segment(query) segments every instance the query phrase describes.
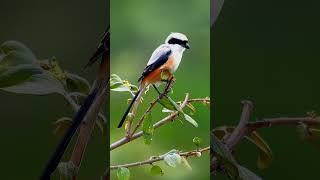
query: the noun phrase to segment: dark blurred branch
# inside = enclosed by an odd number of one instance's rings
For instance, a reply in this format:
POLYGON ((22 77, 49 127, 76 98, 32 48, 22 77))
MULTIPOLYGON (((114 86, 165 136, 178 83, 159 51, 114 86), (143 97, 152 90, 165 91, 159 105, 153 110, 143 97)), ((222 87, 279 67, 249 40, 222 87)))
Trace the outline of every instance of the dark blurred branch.
MULTIPOLYGON (((137 162, 131 163, 120 165, 118 165, 110 166, 110 169, 113 170, 122 167, 126 167, 126 168, 139 166, 151 164, 155 162, 161 161, 164 160, 165 154, 163 155, 157 156, 153 156, 146 160, 137 162)), ((210 147, 207 147, 202 149, 196 150, 190 150, 192 151, 183 152, 179 153, 180 156, 185 157, 192 157, 200 155, 202 155, 198 153, 202 153, 210 150, 210 147)))
POLYGON ((320 120, 316 118, 312 117, 295 117, 293 118, 283 117, 281 118, 266 118, 259 121, 253 122, 248 123, 247 126, 250 132, 257 130, 255 129, 264 128, 270 128, 273 126, 280 126, 297 125, 304 124, 308 126, 319 126, 320 124, 320 120))
MULTIPOLYGON (((226 148, 228 148, 230 152, 232 152, 237 144, 239 144, 244 137, 249 134, 261 128, 270 128, 276 126, 288 126, 295 125, 295 126, 303 124, 308 126, 309 127, 316 126, 320 126, 320 120, 314 117, 296 117, 288 118, 290 117, 274 118, 265 118, 261 120, 254 122, 249 122, 250 116, 252 112, 253 106, 253 104, 249 101, 243 101, 243 109, 241 117, 238 125, 229 137, 227 137, 224 141, 226 148)), ((213 157, 211 161, 211 174, 214 173, 220 169, 219 164, 219 163, 215 157, 213 157)))
MULTIPOLYGON (((95 123, 101 108, 106 100, 108 95, 109 89, 109 78, 110 80, 109 73, 109 53, 108 51, 103 54, 102 61, 99 68, 96 79, 95 86, 98 90, 96 99, 91 106, 83 120, 82 124, 81 124, 79 133, 78 138, 76 143, 70 160, 75 166, 77 172, 79 171, 85 150, 90 138, 95 125, 95 123)), ((75 180, 77 176, 75 176, 77 175, 73 176, 73 180, 75 180)))
POLYGON ((210 10, 211 14, 211 27, 213 27, 215 22, 216 22, 216 21, 224 3, 224 0, 211 0, 211 12, 210 10))
MULTIPOLYGON (((69 94, 65 94, 63 95, 65 99, 69 104, 72 108, 74 112, 76 112, 80 109, 80 105, 76 103, 76 102, 69 94)), ((98 115, 99 117, 100 118, 101 118, 105 124, 107 122, 106 118, 100 111, 98 115)))
POLYGON ((227 140, 225 141, 228 148, 231 149, 245 136, 247 132, 247 128, 246 127, 250 119, 253 107, 253 106, 252 102, 248 101, 242 101, 243 107, 242 114, 238 125, 227 140))

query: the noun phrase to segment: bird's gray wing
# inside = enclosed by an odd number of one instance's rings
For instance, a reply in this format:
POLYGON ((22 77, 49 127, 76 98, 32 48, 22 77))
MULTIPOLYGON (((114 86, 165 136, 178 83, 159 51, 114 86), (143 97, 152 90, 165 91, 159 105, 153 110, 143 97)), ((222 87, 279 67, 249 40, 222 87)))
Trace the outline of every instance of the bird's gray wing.
POLYGON ((145 77, 151 73, 153 71, 161 66, 167 62, 169 58, 172 53, 171 49, 168 46, 164 45, 160 45, 152 54, 152 55, 149 60, 147 65, 144 70, 138 81, 140 81, 145 77))

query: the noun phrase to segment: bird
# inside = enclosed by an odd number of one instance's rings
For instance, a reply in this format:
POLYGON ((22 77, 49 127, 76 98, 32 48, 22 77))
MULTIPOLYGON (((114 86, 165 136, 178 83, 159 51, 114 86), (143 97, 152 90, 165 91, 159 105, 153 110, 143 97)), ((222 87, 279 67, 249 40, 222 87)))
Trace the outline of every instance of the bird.
POLYGON ((121 120, 117 128, 121 128, 127 117, 132 107, 133 108, 132 112, 136 111, 142 95, 147 87, 152 84, 153 85, 158 86, 161 82, 166 81, 171 78, 173 78, 173 74, 178 68, 182 58, 183 54, 186 49, 190 49, 189 41, 186 35, 182 33, 176 32, 172 32, 166 39, 164 43, 157 47, 152 54, 138 81, 139 83, 139 87, 137 92, 134 97, 130 103, 121 120), (167 79, 163 79, 163 77, 167 77, 167 79))
POLYGON ((90 93, 86 98, 81 106, 73 118, 72 123, 64 135, 47 164, 40 177, 41 180, 46 180, 50 179, 52 173, 55 171, 73 136, 91 107, 97 98, 97 97, 101 92, 105 85, 104 80, 106 76, 109 76, 109 65, 110 43, 110 37, 109 26, 108 26, 98 47, 95 52, 89 60, 85 67, 87 67, 91 65, 101 58, 101 62, 99 68, 96 78, 96 81, 93 89, 90 93))

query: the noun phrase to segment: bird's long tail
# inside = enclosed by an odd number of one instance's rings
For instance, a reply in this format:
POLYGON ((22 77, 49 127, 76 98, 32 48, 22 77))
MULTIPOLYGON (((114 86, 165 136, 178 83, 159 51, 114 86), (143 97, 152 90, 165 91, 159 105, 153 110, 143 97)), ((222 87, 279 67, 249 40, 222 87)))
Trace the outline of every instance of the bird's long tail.
POLYGON ((145 88, 145 86, 140 86, 139 90, 134 97, 130 103, 121 120, 118 126, 118 128, 121 128, 132 107, 133 107, 133 110, 131 111, 135 112, 136 111, 138 106, 140 102, 140 100, 145 88))

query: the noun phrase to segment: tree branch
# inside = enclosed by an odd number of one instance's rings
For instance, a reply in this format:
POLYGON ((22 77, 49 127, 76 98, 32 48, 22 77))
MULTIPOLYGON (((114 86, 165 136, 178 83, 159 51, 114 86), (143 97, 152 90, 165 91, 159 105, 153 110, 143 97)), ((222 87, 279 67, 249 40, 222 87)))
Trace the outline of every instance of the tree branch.
POLYGON ((246 125, 247 125, 250 119, 253 107, 253 106, 252 102, 248 101, 242 101, 243 107, 242 114, 238 125, 227 140, 226 139, 226 144, 229 149, 231 149, 243 138, 247 131, 246 125))
MULTIPOLYGON (((110 151, 111 151, 123 145, 140 137, 144 134, 142 133, 144 132, 140 131, 131 136, 130 138, 126 136, 111 144, 110 147, 110 151)), ((174 112, 156 123, 153 125, 154 129, 156 129, 162 126, 167 123, 174 121, 177 117, 178 116, 178 112, 174 112)), ((181 104, 180 106, 183 110, 188 103, 197 102, 203 102, 208 103, 210 102, 210 98, 202 98, 204 99, 199 98, 193 99, 189 99, 189 94, 186 94, 186 96, 184 100, 181 104)))
MULTIPOLYGON (((127 136, 115 142, 110 145, 110 151, 119 147, 142 136, 144 132, 140 131, 131 136, 130 138, 128 137, 127 136)), ((178 112, 175 112, 173 113, 159 121, 153 125, 154 129, 156 129, 169 122, 171 122, 175 120, 178 115, 178 112)), ((183 109, 187 104, 189 98, 189 94, 186 94, 186 96, 184 102, 179 106, 183 109)))
POLYGON ((259 121, 247 123, 247 127, 250 131, 251 132, 257 130, 255 129, 264 128, 269 128, 273 126, 277 126, 296 125, 305 124, 309 126, 319 126, 320 124, 320 120, 316 118, 312 117, 295 117, 291 118, 287 117, 284 117, 280 118, 266 118, 259 121))
POLYGON ((70 161, 75 165, 76 171, 75 175, 71 179, 76 180, 77 176, 86 147, 90 139, 93 130, 95 125, 95 123, 101 108, 106 100, 108 95, 109 89, 109 78, 110 80, 109 73, 109 53, 107 50, 102 56, 102 60, 97 74, 95 86, 98 90, 97 96, 95 100, 88 111, 88 112, 84 118, 80 127, 78 138, 73 151, 71 157, 70 161))
MULTIPOLYGON (((271 118, 265 118, 261 120, 253 122, 249 122, 249 118, 252 111, 253 106, 251 102, 249 101, 243 101, 244 105, 242 115, 238 125, 230 136, 225 139, 225 143, 227 148, 231 151, 233 151, 234 147, 238 144, 239 144, 243 137, 257 130, 257 129, 274 127, 275 126, 287 126, 304 124, 310 127, 315 126, 320 126, 320 121, 318 118, 312 117, 295 117, 289 118, 291 117, 271 118)), ((211 161, 211 173, 215 173, 219 168, 219 164, 216 158, 214 156, 211 161)))
MULTIPOLYGON (((113 170, 121 167, 125 167, 127 168, 139 166, 151 164, 155 162, 161 161, 165 159, 164 158, 165 154, 164 155, 156 156, 151 157, 147 160, 131 163, 120 165, 118 165, 110 166, 110 169, 113 170)), ((207 147, 202 149, 196 150, 195 150, 179 153, 180 156, 187 157, 197 156, 197 155, 199 152, 202 153, 210 150, 210 147, 207 147)))

